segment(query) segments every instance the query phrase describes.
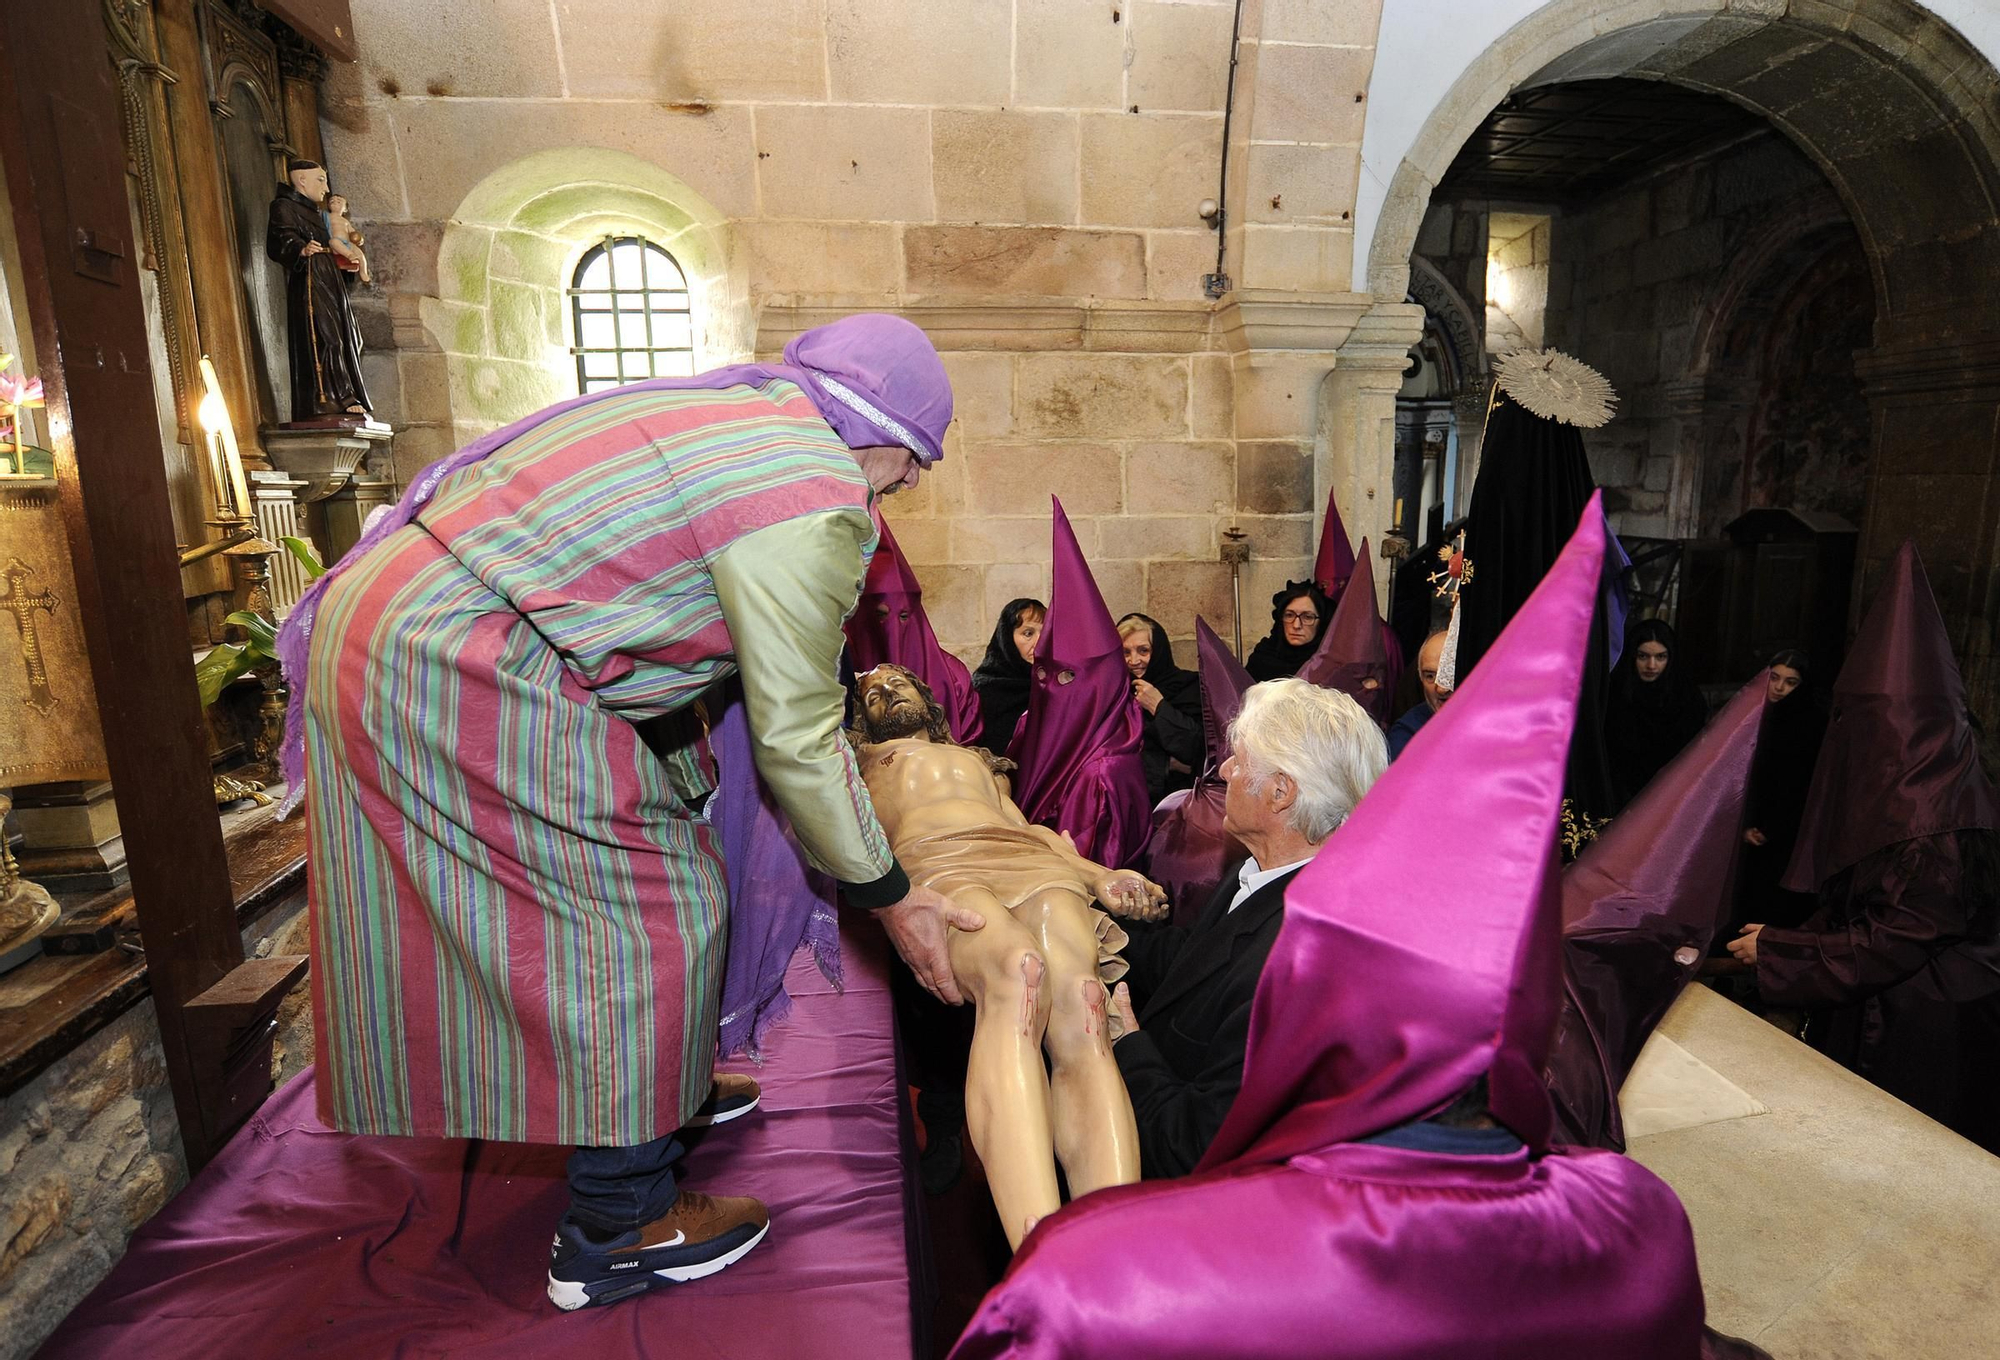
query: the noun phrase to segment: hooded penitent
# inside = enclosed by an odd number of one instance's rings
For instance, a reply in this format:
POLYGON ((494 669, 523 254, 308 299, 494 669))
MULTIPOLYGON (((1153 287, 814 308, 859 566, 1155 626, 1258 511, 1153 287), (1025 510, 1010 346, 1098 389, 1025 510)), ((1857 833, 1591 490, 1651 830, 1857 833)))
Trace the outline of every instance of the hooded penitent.
POLYGON ((1904 541, 1834 684, 1832 713, 1784 886, 1794 891, 1813 892, 1837 872, 1890 845, 1923 836, 1996 825, 1994 792, 1982 769, 1959 668, 1914 544, 1904 541))
POLYGON ((1297 674, 1301 680, 1348 694, 1384 729, 1393 720, 1394 684, 1384 630, 1377 610, 1367 541, 1364 537, 1361 556, 1319 648, 1297 674))
POLYGON ((1233 875, 1249 852, 1222 825, 1226 785, 1218 772, 1231 753, 1227 733, 1252 682, 1247 672, 1205 621, 1197 617, 1196 630, 1202 709, 1209 759, 1190 789, 1169 795, 1156 810, 1147 851, 1148 875, 1167 892, 1176 923, 1184 924, 1198 916, 1223 881, 1233 875))
POLYGON ((873 513, 880 540, 868 567, 857 606, 845 625, 849 657, 854 673, 859 676, 886 662, 903 666, 922 678, 945 710, 954 741, 970 744, 981 734, 980 709, 966 665, 940 647, 923 609, 920 583, 902 554, 878 506, 873 513))
POLYGON ((1287 890, 1284 923, 1257 990, 1241 1094, 1195 1175, 1098 1192, 1048 1218, 1030 1236, 961 1339, 956 1358, 1112 1356, 1351 1360, 1463 1353, 1504 1360, 1574 1355, 1693 1360, 1704 1312, 1691 1232, 1670 1189, 1625 1157, 1593 1150, 1545 1152, 1550 1112, 1539 1074, 1558 999, 1558 826, 1566 745, 1604 545, 1595 513, 1481 668, 1434 720, 1442 735, 1411 746, 1287 890), (1449 1105, 1483 1076, 1498 1129, 1406 1128, 1449 1105))
POLYGON ((1625 1144, 1616 1096, 1648 1036, 1698 969, 1729 910, 1741 847, 1748 778, 1766 708, 1766 679, 1761 673, 1730 702, 1700 737, 1663 770, 1563 874, 1565 997, 1546 1070, 1561 1143, 1622 1149, 1625 1144))
POLYGON ((1356 566, 1356 557, 1350 545, 1345 527, 1334 497, 1330 491, 1313 573, 1313 578, 1332 601, 1338 601, 1356 566))
POLYGON ((1026 717, 1007 754, 1018 763, 1014 799, 1029 820, 1070 834, 1080 853, 1098 863, 1119 867, 1137 855, 1146 840, 1150 812, 1140 752, 1142 721, 1117 631, 1060 504, 1054 502, 1052 588, 1046 625, 1037 646, 1026 717))

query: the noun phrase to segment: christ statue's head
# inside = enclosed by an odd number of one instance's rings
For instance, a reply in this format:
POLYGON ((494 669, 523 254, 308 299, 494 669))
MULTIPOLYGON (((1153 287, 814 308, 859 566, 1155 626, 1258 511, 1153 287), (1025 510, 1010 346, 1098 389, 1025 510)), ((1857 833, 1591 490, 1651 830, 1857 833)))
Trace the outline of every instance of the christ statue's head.
POLYGON ((951 743, 947 716, 926 683, 909 668, 885 662, 857 678, 856 686, 859 699, 858 732, 862 742, 872 744, 899 738, 918 738, 940 743, 951 743))

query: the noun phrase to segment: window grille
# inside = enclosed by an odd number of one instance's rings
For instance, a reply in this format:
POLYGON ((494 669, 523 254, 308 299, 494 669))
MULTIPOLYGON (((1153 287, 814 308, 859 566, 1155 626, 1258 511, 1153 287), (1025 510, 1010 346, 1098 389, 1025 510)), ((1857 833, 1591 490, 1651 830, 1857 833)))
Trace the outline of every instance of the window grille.
POLYGON ((669 252, 640 236, 617 236, 591 248, 577 264, 570 287, 572 346, 581 394, 651 377, 688 376, 694 372, 693 333, 690 297, 684 273, 669 252))

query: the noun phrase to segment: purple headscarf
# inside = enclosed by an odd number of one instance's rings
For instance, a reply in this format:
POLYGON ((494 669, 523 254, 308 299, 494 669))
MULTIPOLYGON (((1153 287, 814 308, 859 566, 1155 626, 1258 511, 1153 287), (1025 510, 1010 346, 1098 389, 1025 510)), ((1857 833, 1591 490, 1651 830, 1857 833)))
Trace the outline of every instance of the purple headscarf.
MULTIPOLYGON (((524 418, 434 463, 417 476, 394 509, 377 517, 355 546, 306 591, 279 632, 277 650, 290 693, 281 767, 290 786, 279 815, 289 815, 305 793, 304 710, 311 636, 326 587, 383 540, 414 521, 445 479, 542 425, 589 403, 629 390, 711 390, 788 380, 801 388, 837 435, 852 449, 900 443, 927 466, 940 458, 953 407, 948 378, 931 342, 915 324, 885 314, 862 314, 807 331, 785 347, 782 364, 740 364, 685 378, 657 379, 578 397, 524 418)), ((790 957, 802 943, 810 945, 831 982, 839 983, 837 942, 825 909, 831 895, 810 879, 749 758, 749 733, 738 703, 718 721, 716 814, 722 831, 731 901, 728 955, 721 1000, 723 1052, 751 1044, 786 1008, 782 980, 790 957)))

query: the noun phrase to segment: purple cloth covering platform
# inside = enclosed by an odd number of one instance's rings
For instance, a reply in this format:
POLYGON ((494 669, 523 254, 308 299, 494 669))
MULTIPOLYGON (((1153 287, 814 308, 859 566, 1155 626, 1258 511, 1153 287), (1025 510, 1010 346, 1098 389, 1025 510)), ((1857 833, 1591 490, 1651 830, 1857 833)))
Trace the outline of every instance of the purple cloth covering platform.
POLYGON ((768 1239, 728 1272, 603 1309, 562 1314, 543 1293, 553 1223, 566 1206, 565 1149, 538 1145, 346 1136, 317 1121, 310 1070, 276 1093, 201 1175, 136 1234, 124 1259, 65 1321, 40 1354, 44 1359, 339 1356, 348 1360, 565 1356, 738 1360, 911 1356, 915 1239, 906 1228, 915 1160, 896 1059, 885 939, 869 922, 843 929, 847 991, 835 995, 805 951, 794 957, 787 980, 795 1010, 771 1030, 768 1061, 751 1070, 764 1088, 760 1110, 705 1134, 688 1153, 686 1183, 701 1190, 763 1197, 774 1219, 768 1239))

